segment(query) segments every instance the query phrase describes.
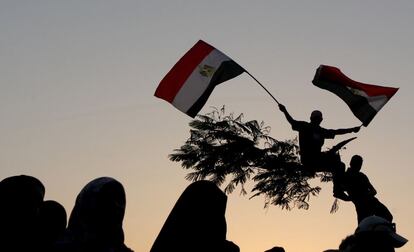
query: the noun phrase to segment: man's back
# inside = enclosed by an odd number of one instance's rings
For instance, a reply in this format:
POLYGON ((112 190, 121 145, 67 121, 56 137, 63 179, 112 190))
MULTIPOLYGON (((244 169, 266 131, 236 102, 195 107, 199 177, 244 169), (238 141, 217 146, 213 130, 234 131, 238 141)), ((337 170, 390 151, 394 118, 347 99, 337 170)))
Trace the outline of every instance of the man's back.
POLYGON ((347 171, 345 174, 344 184, 345 188, 352 201, 353 200, 365 199, 369 197, 375 196, 375 192, 373 191, 373 187, 370 182, 368 178, 364 173, 360 172, 347 171))

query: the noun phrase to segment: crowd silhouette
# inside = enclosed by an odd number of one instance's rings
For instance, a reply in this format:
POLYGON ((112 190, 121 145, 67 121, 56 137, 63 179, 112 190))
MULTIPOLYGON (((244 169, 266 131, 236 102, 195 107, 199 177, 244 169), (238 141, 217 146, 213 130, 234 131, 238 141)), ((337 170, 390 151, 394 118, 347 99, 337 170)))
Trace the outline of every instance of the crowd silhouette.
POLYGON ((124 234, 122 226, 125 211, 126 201, 125 191, 121 183, 111 177, 103 177, 95 179, 88 183, 77 196, 75 204, 68 221, 65 208, 58 201, 44 200, 45 188, 41 181, 34 177, 25 175, 19 175, 6 178, 0 182, 0 251, 21 252, 33 251, 50 252, 132 252, 124 243, 124 234))
MULTIPOLYGON (((37 178, 25 175, 7 177, 0 182, 0 199, 2 203, 0 209, 0 251, 22 252, 27 251, 66 252, 133 252, 125 244, 122 224, 126 205, 126 197, 123 185, 113 178, 107 177, 96 178, 87 184, 79 193, 68 220, 64 207, 56 201, 44 200, 45 188, 37 178)), ((227 197, 223 191, 211 181, 201 180, 192 183, 186 188, 176 202, 154 242, 150 252, 239 252, 240 247, 226 238, 227 226, 225 216, 227 197)), ((342 240, 338 249, 331 249, 324 251, 360 252, 364 251, 391 252, 405 244, 408 240, 397 234, 391 213, 375 197, 375 191, 366 176, 360 172, 362 157, 354 156, 348 170, 343 175, 339 183, 343 193, 335 196, 354 203, 358 214, 358 225, 355 232, 342 240), (360 176, 359 180, 351 176, 360 176), (359 204, 359 200, 367 202, 359 204)), ((276 246, 264 252, 285 252, 284 248, 276 246)))

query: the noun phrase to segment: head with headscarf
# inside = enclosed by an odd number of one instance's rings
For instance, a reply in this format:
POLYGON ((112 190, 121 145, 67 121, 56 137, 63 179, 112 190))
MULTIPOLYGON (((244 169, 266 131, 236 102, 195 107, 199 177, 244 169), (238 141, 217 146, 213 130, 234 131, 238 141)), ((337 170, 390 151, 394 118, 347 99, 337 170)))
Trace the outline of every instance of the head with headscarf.
POLYGON ((213 183, 209 181, 198 181, 189 185, 178 199, 154 243, 150 252, 156 252, 179 251, 183 252, 192 251, 233 251, 232 249, 237 246, 230 242, 226 241, 226 225, 225 214, 227 198, 225 194, 213 183))
POLYGON ((102 177, 93 180, 84 187, 77 197, 76 202, 69 219, 68 232, 72 240, 80 246, 91 248, 118 248, 124 246, 124 235, 122 227, 126 204, 126 198, 124 189, 121 183, 114 179, 109 177, 102 177))
POLYGON ((61 204, 56 201, 52 200, 45 200, 42 204, 39 210, 38 227, 38 241, 43 250, 50 249, 58 239, 62 238, 67 224, 67 216, 65 208, 61 204))
POLYGON ((37 214, 37 212, 43 201, 45 193, 45 188, 41 181, 34 177, 26 175, 19 175, 6 178, 0 182, 0 192, 1 210, 8 210, 10 214, 24 213, 31 215, 37 214))
POLYGON ((25 244, 31 244, 35 240, 34 236, 36 232, 36 226, 39 209, 43 201, 45 193, 45 188, 41 182, 35 177, 24 175, 19 175, 6 178, 0 182, 0 240, 2 245, 6 244, 10 244, 13 246, 22 246, 25 244))

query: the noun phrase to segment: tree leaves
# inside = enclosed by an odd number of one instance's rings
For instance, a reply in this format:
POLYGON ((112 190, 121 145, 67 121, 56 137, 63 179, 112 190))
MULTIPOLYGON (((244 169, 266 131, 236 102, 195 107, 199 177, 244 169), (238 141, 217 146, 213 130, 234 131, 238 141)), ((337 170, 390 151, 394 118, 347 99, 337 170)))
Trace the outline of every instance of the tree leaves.
POLYGON ((226 115, 224 106, 219 109, 215 108, 209 113, 205 115, 199 115, 189 123, 191 128, 189 137, 183 145, 169 156, 170 160, 181 163, 183 168, 192 171, 187 174, 186 179, 193 181, 204 179, 210 180, 220 186, 226 182, 225 193, 232 193, 237 186, 241 186, 241 194, 248 194, 243 185, 249 181, 254 182, 251 198, 263 195, 265 199, 265 207, 276 205, 284 209, 290 210, 295 207, 299 209, 308 209, 310 197, 318 195, 321 189, 319 186, 313 187, 309 184, 308 180, 319 176, 322 182, 327 182, 331 180, 331 174, 325 173, 314 174, 310 172, 299 163, 297 139, 279 141, 269 136, 271 127, 265 126, 264 122, 258 122, 254 120, 243 122, 243 113, 236 117, 232 114, 226 115))

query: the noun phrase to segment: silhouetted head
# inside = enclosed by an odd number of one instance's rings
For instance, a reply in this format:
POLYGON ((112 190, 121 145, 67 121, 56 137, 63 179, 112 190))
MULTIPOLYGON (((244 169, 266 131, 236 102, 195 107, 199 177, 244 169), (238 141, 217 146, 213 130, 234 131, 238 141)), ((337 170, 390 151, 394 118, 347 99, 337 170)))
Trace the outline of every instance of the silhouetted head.
POLYGON ((339 252, 395 252, 395 250, 391 243, 386 240, 386 237, 381 234, 369 233, 363 233, 361 234, 354 234, 347 237, 342 241, 339 247, 339 252))
POLYGON ((363 158, 362 157, 358 155, 354 155, 351 159, 350 164, 350 168, 351 170, 356 172, 361 170, 362 165, 363 161, 363 158))
POLYGON ((82 190, 77 197, 74 208, 71 213, 68 226, 69 231, 80 243, 105 244, 109 246, 123 245, 124 237, 122 226, 125 211, 126 201, 125 192, 121 183, 110 177, 101 177, 89 182, 82 190))
POLYGON ((13 211, 19 210, 28 211, 37 211, 43 200, 45 193, 45 188, 41 182, 36 178, 31 176, 23 175, 19 175, 6 178, 0 182, 0 200, 3 207, 12 208, 17 208, 13 211))
POLYGON ((272 247, 274 248, 264 251, 267 252, 285 252, 284 248, 282 247, 272 247))
POLYGON ((227 197, 213 182, 207 181, 196 181, 188 186, 179 198, 168 217, 152 247, 151 252, 184 251, 182 252, 195 251, 221 251, 226 241, 226 228, 225 213, 227 197))
POLYGON ((356 235, 360 234, 364 234, 368 233, 377 235, 383 238, 385 244, 389 244, 395 248, 399 248, 405 245, 408 241, 407 239, 396 233, 396 228, 395 223, 392 223, 387 220, 383 218, 378 216, 373 215, 363 219, 359 224, 355 232, 356 235))
POLYGON ((46 200, 48 201, 44 201, 39 210, 39 232, 38 236, 42 243, 52 245, 58 238, 62 237, 67 225, 67 217, 66 212, 63 206, 59 203, 55 201, 51 200, 46 200))
POLYGON ((1 244, 8 243, 16 243, 16 239, 20 243, 15 246, 23 246, 25 243, 30 244, 34 234, 36 231, 36 225, 38 216, 38 212, 43 200, 45 193, 45 189, 42 183, 35 177, 24 175, 19 175, 6 178, 0 182, 0 238, 1 244))
POLYGON ((317 110, 314 110, 311 114, 310 118, 310 122, 314 125, 320 125, 321 121, 322 123, 323 117, 321 111, 317 110))
POLYGON ((361 221, 356 229, 354 234, 347 237, 342 241, 339 247, 339 251, 344 252, 365 252, 369 251, 382 252, 394 252, 396 248, 402 247, 409 240, 397 234, 394 225, 383 218, 376 216, 369 216, 361 221))

